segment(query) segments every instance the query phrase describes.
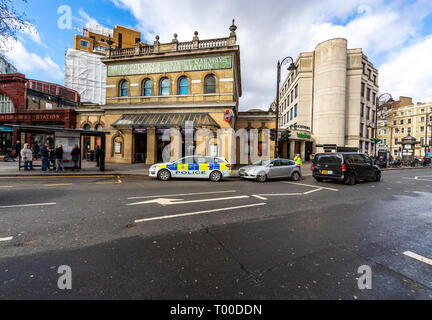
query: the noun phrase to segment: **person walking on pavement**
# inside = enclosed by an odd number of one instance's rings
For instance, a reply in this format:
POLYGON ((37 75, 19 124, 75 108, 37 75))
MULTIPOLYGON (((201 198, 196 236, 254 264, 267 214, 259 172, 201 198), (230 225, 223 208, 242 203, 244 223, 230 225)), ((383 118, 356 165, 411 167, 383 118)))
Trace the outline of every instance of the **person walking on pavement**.
POLYGON ((42 172, 46 172, 50 165, 50 156, 49 147, 47 143, 41 146, 40 151, 40 152, 42 163, 42 172))
POLYGON ((71 170, 74 171, 76 170, 79 171, 79 165, 78 167, 80 156, 80 150, 77 144, 74 144, 73 148, 71 152, 72 160, 74 163, 74 168, 71 170))
POLYGON ((32 161, 33 153, 31 149, 30 150, 29 145, 27 142, 25 145, 24 143, 24 148, 21 150, 20 155, 22 159, 24 162, 24 169, 25 171, 30 170, 32 170, 32 161))
POLYGON ((18 158, 20 157, 21 148, 21 144, 19 140, 18 140, 15 145, 14 147, 15 151, 15 157, 19 157, 18 158))
POLYGON ((99 146, 100 145, 97 145, 95 151, 96 164, 98 168, 100 166, 101 150, 99 146))
POLYGON ((58 174, 60 167, 63 172, 65 171, 63 164, 63 149, 61 144, 58 144, 56 149, 54 150, 53 154, 53 158, 55 162, 56 172, 58 174))
POLYGON ((302 160, 300 156, 300 154, 296 154, 296 155, 293 160, 298 164, 296 165, 302 166, 302 160))

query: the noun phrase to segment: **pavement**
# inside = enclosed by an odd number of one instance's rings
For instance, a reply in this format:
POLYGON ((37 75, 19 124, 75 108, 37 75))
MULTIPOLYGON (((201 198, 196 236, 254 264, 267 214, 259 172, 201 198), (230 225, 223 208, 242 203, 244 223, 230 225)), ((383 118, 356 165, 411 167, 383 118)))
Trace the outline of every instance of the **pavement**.
POLYGON ((364 182, 353 186, 332 182, 318 183, 308 175, 297 183, 287 180, 260 183, 232 178, 216 183, 205 180, 182 179, 165 182, 142 176, 59 176, 54 180, 50 177, 3 177, 0 181, 0 299, 236 299, 284 299, 432 299, 432 214, 430 209, 432 180, 431 169, 385 171, 381 182, 364 182), (59 290, 59 266, 70 266, 72 273, 72 290, 59 290), (372 275, 371 289, 359 289, 360 269, 370 267, 372 275))

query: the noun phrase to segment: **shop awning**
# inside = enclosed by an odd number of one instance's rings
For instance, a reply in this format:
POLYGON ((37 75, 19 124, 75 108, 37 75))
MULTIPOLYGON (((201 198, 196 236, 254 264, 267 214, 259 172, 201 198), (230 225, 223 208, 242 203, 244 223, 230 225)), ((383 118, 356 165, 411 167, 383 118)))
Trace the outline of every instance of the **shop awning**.
POLYGON ((144 114, 125 114, 112 125, 113 127, 136 128, 163 128, 180 127, 185 128, 185 121, 193 121, 193 127, 214 127, 218 128, 220 127, 214 119, 207 113, 173 113, 169 114, 165 113, 146 113, 144 114))

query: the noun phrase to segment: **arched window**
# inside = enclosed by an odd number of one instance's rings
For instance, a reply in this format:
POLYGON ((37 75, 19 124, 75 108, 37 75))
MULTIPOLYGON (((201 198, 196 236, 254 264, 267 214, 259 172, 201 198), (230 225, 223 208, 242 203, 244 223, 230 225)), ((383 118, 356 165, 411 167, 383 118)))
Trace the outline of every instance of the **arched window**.
POLYGON ((85 124, 83 128, 83 129, 87 131, 91 130, 91 126, 89 124, 85 124))
POLYGON ((205 77, 204 84, 204 92, 205 94, 216 93, 216 79, 214 75, 208 75, 205 77))
POLYGON ((188 95, 189 93, 189 81, 187 77, 181 77, 178 81, 178 94, 181 95, 188 95))
POLYGON ((160 81, 160 95, 162 96, 166 96, 170 95, 170 80, 167 78, 162 78, 160 81))
POLYGON ((120 83, 120 89, 119 96, 123 97, 128 96, 128 82, 126 80, 122 80, 120 83))
POLYGON ((151 96, 152 94, 152 81, 149 79, 145 79, 142 85, 143 91, 142 95, 145 96, 151 96))
POLYGON ((14 113, 14 105, 11 99, 6 95, 0 94, 0 113, 14 113))

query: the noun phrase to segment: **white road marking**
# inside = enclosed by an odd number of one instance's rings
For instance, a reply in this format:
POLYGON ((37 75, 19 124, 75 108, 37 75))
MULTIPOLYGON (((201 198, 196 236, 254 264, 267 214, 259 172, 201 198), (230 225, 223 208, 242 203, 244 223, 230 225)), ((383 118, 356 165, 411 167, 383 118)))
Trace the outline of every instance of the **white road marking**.
POLYGON ((44 186, 72 186, 72 183, 64 183, 62 184, 44 184, 44 186))
POLYGON ((11 237, 8 237, 0 238, 0 242, 7 241, 9 241, 13 239, 12 235, 11 237))
POLYGON ((233 193, 237 191, 235 190, 230 190, 226 191, 219 191, 209 192, 191 193, 178 194, 164 195, 160 195, 146 196, 132 197, 128 197, 129 200, 138 199, 154 198, 163 197, 173 197, 180 196, 199 195, 211 194, 226 193, 233 193))
POLYGON ((318 191, 322 190, 322 188, 318 188, 320 189, 311 190, 303 193, 304 195, 312 193, 318 191))
POLYGON ((25 207, 42 206, 56 205, 56 203, 54 202, 50 203, 46 203, 32 204, 26 204, 12 205, 4 206, 0 206, 0 209, 4 208, 8 208, 25 207))
POLYGON ((0 188, 11 188, 13 186, 0 186, 0 188))
POLYGON ((257 198, 259 199, 262 200, 268 200, 268 199, 259 195, 255 194, 251 196, 257 198))
POLYGON ((417 254, 410 251, 407 251, 403 253, 403 254, 419 261, 423 262, 432 266, 432 259, 427 258, 417 254))
POLYGON ((266 205, 266 203, 255 203, 257 204, 252 204, 233 207, 223 208, 214 209, 201 211, 186 213, 173 215, 156 217, 152 218, 142 219, 136 220, 133 222, 138 223, 152 221, 159 220, 168 219, 187 216, 196 215, 207 213, 223 211, 240 209, 258 206, 266 205))
MULTIPOLYGON (((404 177, 404 179, 414 180, 419 181, 432 181, 432 179, 422 179, 422 177, 410 178, 404 177)), ((414 185, 413 183, 412 185, 414 185)))
POLYGON ((332 188, 319 186, 315 185, 312 185, 300 183, 286 181, 282 181, 282 183, 294 184, 295 185, 306 186, 310 187, 319 188, 327 190, 336 191, 336 192, 340 190, 332 188))
POLYGON ((205 199, 191 200, 183 201, 183 199, 175 199, 161 198, 150 200, 139 202, 128 204, 128 206, 137 205, 148 204, 153 203, 157 203, 164 206, 168 205, 185 204, 202 202, 219 201, 226 200, 241 199, 245 199, 250 197, 246 195, 242 195, 244 196, 235 196, 231 197, 215 198, 205 199))
POLYGON ((303 195, 303 193, 281 193, 277 194, 273 193, 275 194, 258 194, 261 196, 290 196, 299 195, 303 195))

